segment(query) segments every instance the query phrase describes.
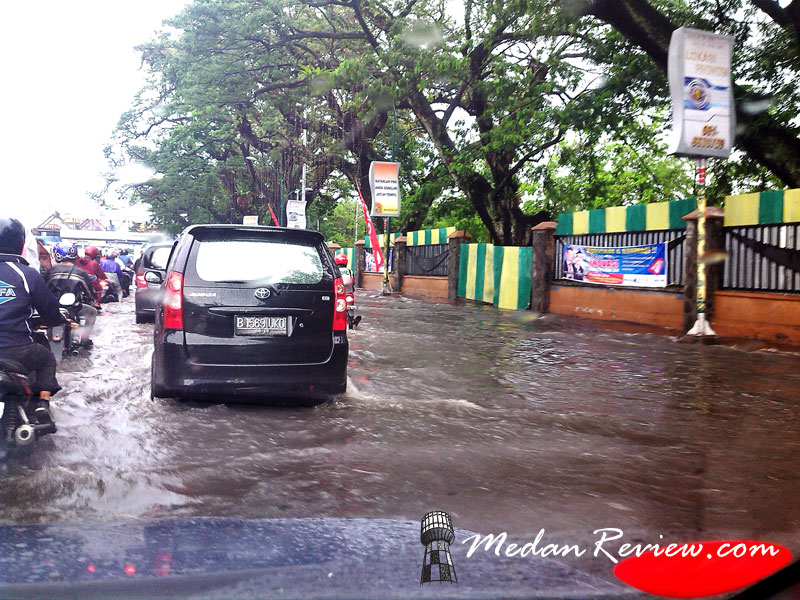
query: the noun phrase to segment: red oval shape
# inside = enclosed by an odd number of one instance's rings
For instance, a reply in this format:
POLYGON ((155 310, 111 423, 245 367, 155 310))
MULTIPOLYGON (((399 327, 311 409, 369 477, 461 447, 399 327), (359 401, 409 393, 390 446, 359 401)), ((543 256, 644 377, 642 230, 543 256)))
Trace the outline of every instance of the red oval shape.
POLYGON ((695 598, 730 592, 754 583, 785 566, 791 561, 792 555, 788 549, 780 545, 748 540, 710 541, 667 545, 624 560, 614 567, 614 575, 624 583, 651 594, 675 598, 695 598))

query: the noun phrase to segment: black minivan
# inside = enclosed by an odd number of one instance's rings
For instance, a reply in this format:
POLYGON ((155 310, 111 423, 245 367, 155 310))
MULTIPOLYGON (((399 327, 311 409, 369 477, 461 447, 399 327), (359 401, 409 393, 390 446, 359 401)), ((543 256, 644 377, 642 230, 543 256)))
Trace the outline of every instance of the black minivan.
POLYGON ((150 393, 154 397, 218 396, 273 396, 314 397, 345 392, 348 354, 346 303, 342 279, 320 233, 314 231, 261 226, 217 225, 195 225, 184 230, 173 248, 168 261, 162 299, 156 311, 150 393))

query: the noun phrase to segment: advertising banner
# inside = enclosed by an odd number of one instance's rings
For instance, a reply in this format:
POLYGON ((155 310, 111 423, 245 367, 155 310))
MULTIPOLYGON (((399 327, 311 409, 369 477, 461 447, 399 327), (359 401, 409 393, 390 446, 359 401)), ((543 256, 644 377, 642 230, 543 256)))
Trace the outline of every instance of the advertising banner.
POLYGON ((641 287, 665 287, 667 283, 667 242, 640 246, 618 247, 597 247, 569 244, 564 246, 562 257, 562 278, 589 283, 641 287))
POLYGON ((287 228, 306 229, 306 202, 297 200, 289 200, 286 205, 287 217, 287 228))
POLYGON ((369 179, 372 196, 372 209, 371 216, 382 217, 399 217, 400 206, 399 163, 373 161, 370 166, 369 179))
POLYGON ((727 158, 731 152, 735 130, 735 112, 731 76, 732 37, 689 28, 681 27, 674 31, 671 38, 668 59, 668 72, 673 112, 673 138, 670 145, 670 153, 682 156, 727 158))

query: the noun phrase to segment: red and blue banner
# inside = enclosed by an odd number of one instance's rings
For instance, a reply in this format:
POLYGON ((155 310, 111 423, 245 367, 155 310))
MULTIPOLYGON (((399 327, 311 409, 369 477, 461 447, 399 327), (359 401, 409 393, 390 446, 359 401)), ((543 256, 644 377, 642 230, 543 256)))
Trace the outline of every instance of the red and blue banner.
POLYGON ((665 287, 667 283, 667 243, 658 243, 639 246, 617 247, 596 247, 572 244, 566 244, 563 248, 561 278, 588 283, 640 287, 665 287))

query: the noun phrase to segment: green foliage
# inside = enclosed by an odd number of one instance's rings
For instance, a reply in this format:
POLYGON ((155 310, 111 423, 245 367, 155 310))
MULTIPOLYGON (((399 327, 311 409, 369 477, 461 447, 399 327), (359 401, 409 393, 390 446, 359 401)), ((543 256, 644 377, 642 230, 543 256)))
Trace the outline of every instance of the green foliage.
MULTIPOLYGON (((386 5, 348 2, 323 3, 300 0, 196 0, 168 23, 171 28, 139 48, 151 79, 121 118, 109 159, 114 167, 132 159, 148 163, 160 177, 133 189, 133 199, 150 203, 156 222, 174 232, 193 222, 239 222, 244 214, 258 214, 262 222, 270 222, 268 205, 277 211, 301 184, 302 165, 307 165, 308 227, 319 227, 330 241, 352 246, 356 181, 370 203, 366 177, 369 161, 396 158, 401 164, 402 214, 392 225, 406 230, 453 225, 469 231, 476 240, 523 244, 537 213, 661 201, 690 196, 693 192, 692 163, 665 155, 665 130, 669 124, 667 76, 643 51, 610 26, 587 14, 588 2, 547 0, 501 3, 472 0, 461 5, 432 0, 386 5)), ((651 0, 651 4, 674 23, 729 33, 737 39, 735 69, 756 114, 769 115, 795 136, 800 95, 796 40, 789 28, 780 28, 747 0, 651 0)), ((727 193, 781 184, 764 166, 763 157, 736 155, 730 162, 713 162, 709 198, 717 202, 727 193)))

